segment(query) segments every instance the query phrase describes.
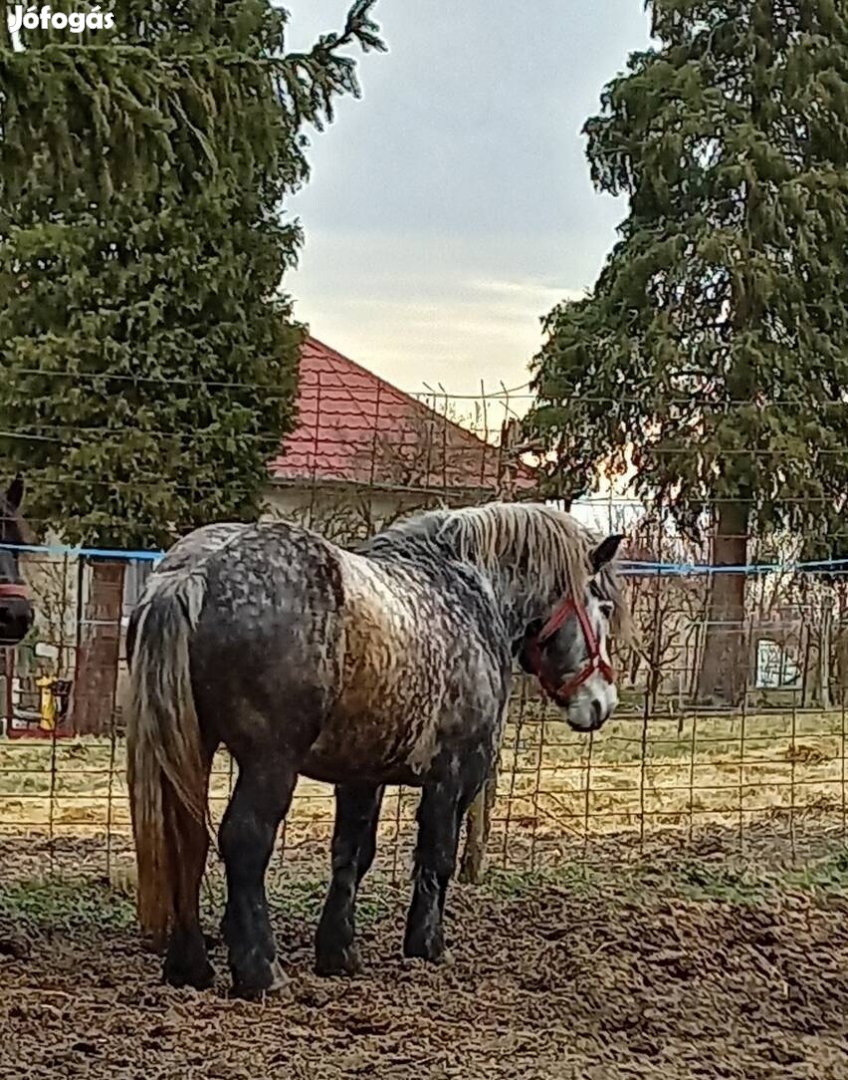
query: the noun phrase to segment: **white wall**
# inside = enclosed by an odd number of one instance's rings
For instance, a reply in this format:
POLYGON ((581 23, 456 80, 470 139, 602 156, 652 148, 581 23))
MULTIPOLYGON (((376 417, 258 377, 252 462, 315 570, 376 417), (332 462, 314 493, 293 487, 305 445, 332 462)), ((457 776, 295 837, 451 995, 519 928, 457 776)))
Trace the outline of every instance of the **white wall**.
MULTIPOLYGON (((278 486, 268 493, 266 519, 278 517, 312 527, 336 543, 347 544, 360 540, 388 525, 401 515, 440 505, 445 501, 439 495, 404 491, 385 491, 363 488, 298 487, 278 486)), ((459 498, 450 500, 460 504, 470 500, 459 498)))

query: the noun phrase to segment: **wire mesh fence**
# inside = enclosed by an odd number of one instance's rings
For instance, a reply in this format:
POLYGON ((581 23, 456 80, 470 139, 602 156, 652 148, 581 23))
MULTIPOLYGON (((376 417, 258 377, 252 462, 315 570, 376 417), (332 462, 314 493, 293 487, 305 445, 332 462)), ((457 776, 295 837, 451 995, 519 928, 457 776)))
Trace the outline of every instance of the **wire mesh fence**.
MULTIPOLYGON (((600 529, 627 533, 628 593, 638 639, 616 655, 621 701, 613 719, 594 736, 572 732, 532 679, 517 675, 504 734, 488 851, 490 863, 511 870, 539 869, 574 859, 605 862, 634 859, 662 846, 710 845, 729 854, 767 849, 793 861, 825 844, 843 843, 846 835, 846 689, 848 685, 848 592, 841 565, 799 566, 797 541, 771 541, 768 551, 749 544, 751 567, 733 570, 744 575, 744 618, 720 627, 709 622, 709 594, 725 572, 709 567, 709 549, 683 540, 665 515, 649 511, 611 484, 607 494, 574 504, 571 512, 600 529), (713 633, 733 636, 732 662, 741 674, 741 690, 732 701, 711 701, 702 684, 708 642, 713 633)), ((155 563, 156 553, 76 552, 47 546, 21 556, 38 614, 36 629, 24 646, 0 652, 0 873, 118 876, 132 865, 121 703, 126 684, 125 639, 126 621, 155 563)), ((522 395, 505 391, 473 401, 432 394, 415 400, 366 376, 351 380, 349 371, 329 375, 319 366, 301 373, 300 424, 271 470, 267 514, 302 521, 340 544, 350 544, 401 515, 432 506, 532 496, 537 480, 514 423, 522 395)), ((333 789, 302 777, 280 838, 278 859, 291 871, 325 866, 333 821, 333 789)), ((394 877, 406 875, 413 842, 417 791, 390 788, 382 809, 378 864, 394 877)), ((234 764, 221 752, 212 771, 212 818, 219 821, 235 781, 234 764)))
MULTIPOLYGON (((675 594, 692 589, 690 577, 632 576, 629 585, 634 612, 642 632, 636 649, 619 657, 622 700, 613 719, 596 735, 572 732, 529 677, 517 675, 503 742, 489 849, 490 862, 505 869, 522 870, 552 866, 564 860, 628 860, 662 844, 692 845, 709 841, 739 854, 766 842, 793 860, 818 843, 844 840, 846 829, 846 742, 848 734, 844 688, 835 677, 821 684, 821 632, 800 600, 794 623, 786 609, 793 592, 806 593, 803 580, 785 581, 782 620, 750 618, 744 630, 751 660, 747 690, 737 707, 694 705, 690 692, 700 663, 698 639, 706 630, 696 613, 675 605, 675 594)), ((109 652, 91 648, 90 634, 110 627, 89 625, 82 611, 72 640, 43 640, 5 653, 0 683, 4 737, 0 741, 0 844, 35 873, 115 875, 132 864, 121 703, 126 677, 125 663, 93 680, 82 669, 109 652), (98 693, 111 685, 107 727, 93 732, 76 684, 81 681, 98 693)), ((330 786, 302 778, 280 839, 280 857, 288 867, 311 871, 326 862, 333 821, 333 795, 330 786)), ((411 852, 418 792, 401 788, 388 791, 382 813, 379 865, 393 876, 404 876, 411 852)), ((220 820, 235 781, 234 763, 221 751, 213 769, 211 797, 213 820, 220 820)), ((836 616, 828 625, 826 672, 838 672, 848 621, 836 616)), ((111 632, 115 656, 123 656, 123 611, 111 632)))

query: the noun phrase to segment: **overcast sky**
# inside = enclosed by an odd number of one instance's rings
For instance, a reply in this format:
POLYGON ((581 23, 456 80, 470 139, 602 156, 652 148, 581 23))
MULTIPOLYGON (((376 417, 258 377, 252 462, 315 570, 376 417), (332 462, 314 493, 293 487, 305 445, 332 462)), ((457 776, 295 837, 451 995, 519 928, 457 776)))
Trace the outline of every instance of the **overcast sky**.
MULTIPOLYGON (((528 363, 541 342, 539 320, 561 297, 578 295, 595 280, 626 206, 592 191, 580 130, 586 118, 598 110, 601 87, 624 67, 628 53, 649 43, 642 0, 378 0, 376 12, 390 52, 365 56, 359 65, 363 99, 341 102, 335 124, 311 139, 312 180, 289 205, 305 227, 306 241, 300 267, 284 283, 296 300, 296 313, 318 337, 407 390, 440 383, 454 393, 477 393, 482 378, 489 388, 526 384, 528 363)), ((305 47, 315 34, 341 25, 347 0, 290 0, 292 49, 305 47)))

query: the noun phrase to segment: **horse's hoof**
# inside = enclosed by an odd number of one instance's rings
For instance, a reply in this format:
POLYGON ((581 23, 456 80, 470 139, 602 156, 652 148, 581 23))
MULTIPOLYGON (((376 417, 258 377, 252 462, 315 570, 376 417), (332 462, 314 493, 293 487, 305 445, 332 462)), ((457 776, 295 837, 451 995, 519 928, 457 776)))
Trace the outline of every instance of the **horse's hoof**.
POLYGON ((284 973, 279 961, 275 958, 268 967, 256 981, 235 980, 231 992, 231 997, 253 1002, 261 1002, 269 996, 278 996, 290 990, 288 977, 284 973))
POLYGON ((441 939, 415 938, 405 940, 403 952, 404 958, 419 960, 433 964, 442 964, 449 955, 441 939))
POLYGON ((163 981, 167 984, 179 989, 186 987, 190 987, 199 991, 207 990, 213 985, 215 977, 214 969, 210 963, 205 962, 192 967, 185 967, 166 961, 163 970, 163 981))
POLYGON ((317 956, 314 970, 317 975, 323 977, 355 976, 361 972, 363 966, 357 945, 352 945, 340 951, 317 956))
POLYGON ((289 989, 289 979, 285 974, 280 964, 278 959, 275 958, 271 965, 272 981, 266 992, 269 994, 278 994, 283 991, 289 989))

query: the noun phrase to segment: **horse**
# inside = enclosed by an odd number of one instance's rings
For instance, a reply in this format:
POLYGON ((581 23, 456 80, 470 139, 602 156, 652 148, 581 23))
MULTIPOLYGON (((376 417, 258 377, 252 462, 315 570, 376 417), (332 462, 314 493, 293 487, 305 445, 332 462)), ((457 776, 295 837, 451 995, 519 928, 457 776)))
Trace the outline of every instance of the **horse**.
POLYGON ((217 836, 228 888, 222 926, 234 996, 255 1000, 285 984, 268 915, 265 888, 267 866, 299 774, 336 785, 331 879, 315 936, 315 971, 321 975, 352 975, 360 970, 354 922, 357 891, 375 856, 378 815, 387 783, 420 787, 412 896, 403 943, 404 956, 438 963, 445 955, 443 916, 464 814, 489 774, 499 746, 516 658, 560 707, 572 729, 586 732, 600 729, 618 702, 607 636, 625 632, 629 617, 615 562, 621 535, 599 540, 567 513, 543 505, 493 503, 479 507, 427 511, 396 522, 352 550, 340 548, 310 529, 283 521, 205 526, 177 541, 151 576, 128 624, 127 775, 138 873, 137 904, 140 926, 165 953, 163 977, 170 985, 207 988, 214 978, 199 920, 199 893, 209 845, 208 783, 213 754, 223 743, 236 761, 239 775, 217 836))
POLYGON ((34 611, 29 591, 21 576, 19 564, 19 549, 28 538, 28 532, 20 513, 24 495, 24 482, 22 476, 17 475, 4 494, 0 495, 0 647, 10 647, 19 644, 30 630, 34 619, 34 611))

